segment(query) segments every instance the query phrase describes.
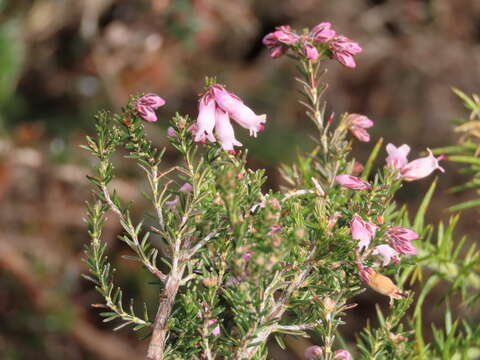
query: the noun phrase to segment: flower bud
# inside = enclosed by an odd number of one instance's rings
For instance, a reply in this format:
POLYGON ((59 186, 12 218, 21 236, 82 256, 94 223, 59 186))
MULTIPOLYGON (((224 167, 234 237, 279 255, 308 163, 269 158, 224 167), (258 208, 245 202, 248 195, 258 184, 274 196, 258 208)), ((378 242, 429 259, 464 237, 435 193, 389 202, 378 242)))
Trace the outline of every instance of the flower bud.
POLYGON ((364 190, 368 189, 372 186, 371 185, 360 178, 345 174, 343 174, 335 177, 335 181, 343 187, 344 187, 355 190, 364 190))
POLYGON ((334 358, 334 359, 351 360, 352 358, 351 354, 346 350, 342 350, 344 349, 335 351, 334 358))
POLYGON ((336 33, 332 28, 331 30, 331 23, 327 22, 322 22, 311 29, 310 33, 310 37, 311 37, 316 41, 321 42, 323 43, 328 41, 335 37, 336 33))
POLYGON ((323 353, 323 348, 315 345, 316 346, 311 346, 306 348, 304 354, 304 358, 307 359, 312 359, 319 358, 323 353))
POLYGON ((156 109, 164 105, 165 105, 165 100, 159 96, 153 93, 148 93, 137 100, 137 105, 147 106, 156 109))

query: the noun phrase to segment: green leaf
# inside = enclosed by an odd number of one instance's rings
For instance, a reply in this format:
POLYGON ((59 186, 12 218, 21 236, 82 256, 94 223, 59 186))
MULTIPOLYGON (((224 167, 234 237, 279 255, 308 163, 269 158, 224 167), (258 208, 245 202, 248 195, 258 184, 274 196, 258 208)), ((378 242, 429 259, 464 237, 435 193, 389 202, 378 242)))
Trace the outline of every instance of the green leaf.
POLYGON ((421 233, 424 226, 425 214, 427 210, 431 200, 436 187, 437 181, 437 179, 435 179, 430 186, 429 189, 425 195, 416 214, 413 227, 414 229, 417 233, 421 233))
POLYGON ((480 199, 477 199, 468 201, 449 207, 448 210, 452 212, 455 212, 471 208, 480 206, 480 199))
POLYGON ((377 142, 370 155, 366 163, 363 171, 361 177, 362 179, 366 180, 370 174, 373 164, 378 155, 383 143, 383 138, 380 138, 377 142))

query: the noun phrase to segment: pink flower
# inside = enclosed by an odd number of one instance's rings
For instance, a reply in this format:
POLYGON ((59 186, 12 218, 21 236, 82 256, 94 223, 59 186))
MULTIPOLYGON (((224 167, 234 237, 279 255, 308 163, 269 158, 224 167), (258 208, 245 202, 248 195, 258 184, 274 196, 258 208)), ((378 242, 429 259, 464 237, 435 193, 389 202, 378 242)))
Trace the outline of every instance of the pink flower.
POLYGON ((397 226, 392 226, 387 229, 386 235, 390 243, 394 249, 398 252, 402 254, 409 255, 414 255, 418 252, 411 242, 418 239, 418 234, 412 230, 408 228, 397 226))
POLYGON ((141 118, 148 122, 155 122, 157 121, 157 117, 153 108, 149 106, 142 105, 138 105, 137 104, 136 109, 141 118))
POLYGON ((304 45, 303 49, 306 57, 307 57, 308 60, 316 61, 319 56, 318 50, 317 50, 315 46, 307 42, 304 45))
POLYGON ((264 124, 266 121, 266 115, 257 115, 237 97, 224 89, 224 88, 216 84, 212 89, 217 105, 223 110, 228 113, 229 116, 241 126, 249 130, 251 136, 257 137, 257 132, 264 130, 264 124))
POLYGON ((421 179, 430 175, 434 170, 438 169, 442 172, 446 171, 439 165, 439 161, 443 159, 443 155, 436 158, 434 157, 430 149, 427 149, 429 154, 428 156, 417 159, 410 162, 404 166, 401 170, 401 175, 405 181, 411 181, 421 179))
POLYGON ((351 360, 352 358, 351 354, 346 350, 342 350, 344 349, 335 351, 334 358, 334 359, 351 360))
POLYGON ((137 105, 148 106, 154 109, 156 109, 166 104, 164 99, 157 95, 152 93, 148 93, 137 100, 137 105))
POLYGON ((282 226, 280 225, 272 225, 270 229, 269 235, 274 235, 282 230, 282 226))
POLYGON ((316 346, 311 346, 306 348, 304 352, 304 358, 307 359, 312 359, 319 358, 323 353, 323 348, 315 345, 316 346))
POLYGON ((341 52, 345 52, 349 53, 353 55, 359 54, 363 50, 357 42, 353 41, 346 37, 341 35, 338 35, 333 41, 330 45, 331 45, 332 50, 341 52))
POLYGON ((335 37, 330 44, 330 49, 332 52, 332 57, 347 67, 353 68, 357 66, 356 65, 353 55, 359 54, 362 50, 359 44, 351 40, 344 36, 339 36, 335 37))
POLYGON ((353 113, 348 115, 346 121, 347 121, 353 126, 364 128, 369 128, 373 126, 374 122, 366 116, 361 114, 353 113))
POLYGON ((387 150, 388 155, 386 159, 387 166, 389 166, 397 170, 401 170, 408 162, 407 157, 410 151, 410 147, 408 145, 404 144, 397 148, 393 144, 389 143, 386 147, 386 152, 387 150))
MULTIPOLYGON (((195 139, 197 132, 197 124, 195 123, 188 128, 188 130, 194 137, 195 139)), ((200 133, 200 138, 198 142, 205 144, 206 142, 206 137, 204 132, 202 133, 200 133)))
POLYGON ((167 132, 167 136, 170 137, 177 137, 177 135, 175 129, 172 127, 168 127, 167 132))
POLYGON ((269 53, 271 58, 275 59, 280 57, 284 54, 285 54, 288 49, 285 47, 281 45, 277 46, 270 48, 269 53))
POLYGON ((215 142, 216 140, 213 134, 213 131, 215 127, 215 113, 216 105, 213 96, 208 92, 200 98, 199 103, 199 112, 196 123, 196 131, 194 139, 195 142, 200 142, 206 137, 210 142, 215 142))
POLYGON ((377 226, 371 223, 364 221, 358 214, 354 214, 350 223, 350 227, 351 233, 352 238, 359 241, 358 246, 359 250, 361 250, 368 247, 371 241, 375 237, 376 229, 377 231, 377 226))
POLYGON ((397 251, 388 245, 384 244, 376 246, 372 252, 373 255, 377 255, 383 258, 383 266, 384 266, 388 265, 392 259, 394 263, 399 263, 398 255, 397 251))
POLYGON ((362 281, 368 284, 370 280, 375 273, 376 273, 372 268, 368 267, 366 267, 360 264, 358 267, 359 267, 359 275, 362 281))
POLYGON ((220 143, 222 148, 227 151, 233 151, 235 146, 243 146, 235 137, 233 126, 231 124, 228 114, 218 108, 216 109, 215 124, 216 134, 220 143))
POLYGON ((323 43, 328 41, 335 37, 336 33, 332 28, 331 30, 331 23, 327 22, 323 22, 317 25, 311 30, 310 35, 315 41, 321 42, 323 43))
POLYGON ((280 26, 276 28, 277 30, 273 33, 276 39, 280 42, 287 45, 292 45, 298 42, 299 38, 298 37, 292 30, 289 26, 280 26))
POLYGON ((179 190, 182 192, 189 192, 193 190, 193 186, 189 183, 184 183, 180 188, 179 190))
POLYGON ((353 56, 349 53, 336 51, 337 52, 333 52, 332 58, 338 61, 343 65, 350 68, 354 68, 356 67, 356 63, 353 56))
POLYGON ((355 190, 363 190, 368 189, 372 186, 371 185, 360 178, 345 174, 343 174, 335 177, 335 181, 343 187, 344 187, 355 190))
POLYGON ((248 262, 251 258, 254 252, 250 250, 246 250, 248 251, 245 251, 243 257, 242 255, 242 259, 246 262, 248 262))
POLYGON ((135 103, 136 109, 139 115, 145 120, 149 122, 157 122, 157 117, 154 110, 164 105, 165 104, 165 100, 159 96, 153 93, 149 93, 139 98, 135 103))
POLYGON ((278 45, 279 42, 274 32, 273 32, 264 36, 263 40, 262 38, 262 43, 268 48, 274 47, 278 45))
MULTIPOLYGON (((217 336, 221 335, 220 334, 220 327, 218 323, 212 330, 212 335, 217 336)), ((209 321, 208 319, 207 325, 210 326, 218 322, 217 319, 210 319, 209 321)))
POLYGON ((365 129, 372 127, 375 123, 365 115, 357 114, 353 113, 348 115, 345 120, 350 126, 350 130, 355 137, 361 141, 366 142, 370 142, 370 137, 368 133, 365 129))

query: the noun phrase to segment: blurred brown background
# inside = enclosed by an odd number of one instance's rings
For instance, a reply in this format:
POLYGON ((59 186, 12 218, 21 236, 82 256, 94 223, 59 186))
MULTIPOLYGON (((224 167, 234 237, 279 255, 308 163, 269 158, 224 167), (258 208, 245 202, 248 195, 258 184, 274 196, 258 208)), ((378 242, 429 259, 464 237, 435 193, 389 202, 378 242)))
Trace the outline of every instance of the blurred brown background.
MULTIPOLYGON (((258 113, 268 113, 267 129, 256 139, 239 138, 250 151, 251 167, 267 167, 270 176, 269 187, 277 188, 281 182, 275 168, 279 163, 293 161, 298 150, 309 146, 305 139, 314 131, 296 100, 295 68, 288 59, 271 60, 261 45, 262 37, 279 25, 289 24, 296 28, 310 27, 322 21, 330 21, 336 30, 359 42, 365 51, 357 57, 358 67, 353 71, 331 61, 325 79, 331 84, 326 96, 329 111, 365 113, 377 123, 372 132, 374 141, 381 136, 397 145, 408 142, 412 147, 412 158, 428 147, 444 146, 454 142, 450 119, 467 116, 462 104, 451 92, 451 87, 458 87, 468 93, 480 90, 480 1, 472 0, 250 0, 225 1, 219 0, 0 0, 0 359, 142 359, 145 343, 125 329, 113 334, 89 305, 101 301, 92 286, 79 276, 86 271, 82 259, 84 245, 89 241, 84 224, 84 201, 90 196, 85 176, 90 170, 91 160, 79 147, 87 133, 92 133, 93 113, 102 108, 118 109, 132 93, 153 91, 165 98, 168 105, 159 111, 160 122, 147 127, 158 146, 164 144, 169 117, 177 111, 195 116, 197 95, 202 89, 204 76, 216 76, 258 113)), ((156 300, 154 288, 146 284, 151 278, 133 264, 119 259, 127 250, 116 239, 121 227, 112 219, 105 232, 113 260, 119 267, 116 278, 127 290, 127 295, 149 301, 153 312, 156 300)), ((440 178, 440 186, 430 216, 431 221, 445 219, 447 206, 468 198, 471 194, 447 195, 444 190, 460 180, 452 165, 446 163, 447 173, 440 178)), ((138 200, 136 210, 142 210, 137 169, 125 160, 118 164, 119 175, 116 182, 125 198, 138 200)), ((405 186, 398 198, 414 210, 430 181, 424 180, 405 186)), ((470 234, 478 225, 475 211, 471 211, 461 220, 462 231, 470 234)), ((359 317, 344 333, 350 341, 363 324, 359 317)), ((359 160, 365 160, 372 144, 355 145, 359 160)), ((167 162, 177 161, 171 148, 167 153, 167 162)), ((374 306, 366 300, 361 309, 371 312, 374 306)))

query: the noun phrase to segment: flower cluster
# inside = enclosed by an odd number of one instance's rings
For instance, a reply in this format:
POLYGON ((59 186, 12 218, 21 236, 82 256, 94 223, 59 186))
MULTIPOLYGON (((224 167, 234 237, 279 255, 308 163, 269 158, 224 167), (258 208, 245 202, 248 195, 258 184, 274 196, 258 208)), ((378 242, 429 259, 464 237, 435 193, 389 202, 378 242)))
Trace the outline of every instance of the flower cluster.
POLYGON ((234 130, 230 120, 231 119, 249 131, 250 135, 256 137, 257 133, 263 130, 266 119, 266 115, 257 115, 236 96, 217 84, 208 87, 210 88, 199 98, 199 112, 197 120, 192 129, 194 136, 194 141, 204 143, 207 139, 212 142, 218 140, 224 150, 229 151, 233 151, 235 146, 243 146, 235 137, 234 130))
POLYGON ((316 61, 322 54, 328 55, 329 57, 338 61, 346 67, 354 68, 356 64, 353 56, 360 53, 362 49, 358 43, 353 41, 342 35, 337 34, 331 27, 331 23, 327 22, 323 22, 313 27, 310 32, 303 34, 299 34, 292 30, 290 26, 278 26, 275 31, 268 34, 263 38, 263 44, 269 49, 271 58, 277 58, 283 55, 290 49, 298 55, 312 61, 316 61))
POLYGON ((387 166, 399 172, 403 180, 408 181, 412 181, 424 178, 430 175, 434 170, 439 169, 442 173, 445 170, 439 165, 439 161, 445 158, 442 156, 435 158, 429 148, 428 150, 428 156, 424 157, 408 162, 407 157, 410 151, 410 147, 405 144, 397 148, 392 144, 388 144, 386 148, 388 155, 386 159, 387 166))

